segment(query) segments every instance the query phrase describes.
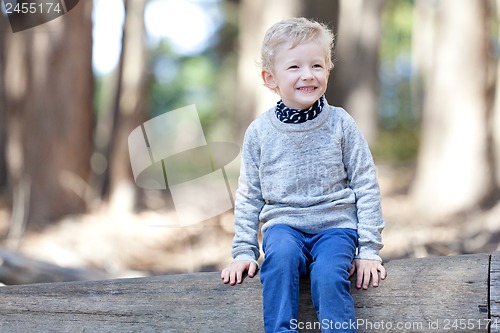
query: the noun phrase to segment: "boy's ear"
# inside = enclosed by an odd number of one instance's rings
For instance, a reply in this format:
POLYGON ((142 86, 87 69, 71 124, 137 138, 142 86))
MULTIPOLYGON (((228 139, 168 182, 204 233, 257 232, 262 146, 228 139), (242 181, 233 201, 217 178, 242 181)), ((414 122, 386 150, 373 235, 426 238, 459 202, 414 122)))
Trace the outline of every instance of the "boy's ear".
POLYGON ((275 90, 277 87, 277 85, 272 74, 272 73, 267 70, 262 70, 262 73, 261 73, 264 84, 266 87, 272 90, 275 90))

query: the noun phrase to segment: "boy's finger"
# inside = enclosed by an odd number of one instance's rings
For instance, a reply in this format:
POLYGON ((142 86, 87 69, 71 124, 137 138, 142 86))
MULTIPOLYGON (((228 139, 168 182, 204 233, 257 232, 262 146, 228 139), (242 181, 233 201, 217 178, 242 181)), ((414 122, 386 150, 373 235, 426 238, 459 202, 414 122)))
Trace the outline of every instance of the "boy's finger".
POLYGON ((250 265, 250 266, 248 270, 248 276, 251 278, 253 278, 255 275, 257 269, 257 265, 256 264, 252 262, 250 265))
POLYGON ((374 287, 378 287, 379 283, 379 280, 378 271, 376 268, 372 270, 371 274, 372 282, 372 286, 374 287))
POLYGON ((359 290, 362 286, 363 282, 363 271, 358 269, 357 272, 356 277, 357 275, 356 282, 356 286, 359 290))
POLYGON ((236 273, 233 271, 231 271, 230 274, 230 283, 231 285, 235 285, 236 281, 236 273))
POLYGON ((236 281, 238 284, 242 283, 242 271, 240 270, 239 269, 236 273, 236 281))
POLYGON ((356 270, 354 263, 351 268, 350 268, 348 272, 349 274, 349 278, 351 278, 355 272, 356 270))
POLYGON ((221 278, 225 284, 229 282, 229 278, 228 273, 226 269, 224 269, 221 273, 221 278))
POLYGON ((379 269, 380 273, 380 277, 383 281, 387 276, 387 273, 385 267, 382 265, 381 264, 379 269))
POLYGON ((368 270, 364 272, 363 277, 363 282, 362 287, 365 291, 366 290, 369 288, 370 280, 370 275, 371 275, 369 270, 368 270))

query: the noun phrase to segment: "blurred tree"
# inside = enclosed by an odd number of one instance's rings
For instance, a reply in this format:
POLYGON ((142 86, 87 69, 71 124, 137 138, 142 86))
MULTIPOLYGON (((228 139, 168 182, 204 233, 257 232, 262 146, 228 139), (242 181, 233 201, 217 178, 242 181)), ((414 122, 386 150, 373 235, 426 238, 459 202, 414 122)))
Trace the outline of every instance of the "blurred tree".
POLYGON ((108 166, 102 190, 104 195, 108 195, 117 209, 132 209, 136 202, 135 194, 138 190, 134 183, 128 153, 128 135, 146 119, 147 113, 146 101, 148 84, 148 74, 146 63, 144 13, 147 0, 124 0, 125 14, 122 37, 122 46, 114 90, 114 100, 112 104, 111 117, 110 140, 107 145, 106 157, 108 161, 108 166))
POLYGON ((419 86, 416 82, 412 62, 412 31, 414 7, 413 0, 386 0, 382 16, 382 32, 380 44, 379 82, 380 86, 378 109, 379 127, 376 142, 370 146, 376 160, 387 162, 408 162, 416 160, 419 141, 419 99, 416 93, 419 86))
POLYGON ((340 4, 339 23, 336 46, 336 58, 335 67, 330 80, 332 81, 330 92, 333 96, 332 103, 345 108, 355 119, 361 131, 370 144, 377 138, 378 128, 379 49, 382 30, 381 25, 382 16, 385 0, 341 0, 340 4))
POLYGON ((429 44, 416 44, 418 54, 428 54, 434 57, 422 57, 426 95, 423 106, 422 139, 415 181, 413 185, 413 197, 420 212, 426 216, 435 218, 475 207, 492 193, 492 164, 488 155, 489 147, 488 135, 489 131, 488 68, 489 61, 488 48, 489 44, 488 1, 450 0, 437 1, 417 0, 416 10, 426 10, 427 12, 417 14, 415 30, 427 33, 431 26, 435 27, 433 43, 429 44))
POLYGON ((7 188, 7 165, 6 158, 7 136, 7 120, 5 100, 5 82, 4 78, 5 58, 5 44, 6 32, 8 29, 7 23, 8 24, 7 20, 3 19, 2 21, 0 18, 0 200, 2 199, 2 195, 6 192, 7 188))
POLYGON ((414 3, 413 17, 412 46, 412 60, 416 76, 415 80, 416 82, 414 94, 416 95, 416 107, 419 114, 423 113, 425 97, 425 88, 429 86, 433 69, 434 59, 435 53, 429 50, 434 50, 436 41, 436 27, 437 21, 436 16, 437 12, 432 1, 418 0, 414 3))
POLYGON ((93 83, 91 59, 92 41, 92 1, 81 1, 75 8, 62 17, 37 27, 22 32, 14 33, 6 29, 1 31, 5 40, 4 58, 2 78, 5 83, 5 107, 7 119, 9 191, 13 197, 13 222, 18 225, 27 222, 28 228, 35 229, 40 228, 66 214, 83 212, 86 208, 85 201, 86 189, 85 182, 89 179, 92 126, 92 99, 93 83))
POLYGON ((227 0, 221 2, 221 11, 224 16, 224 22, 221 26, 218 32, 218 37, 213 49, 213 58, 217 59, 217 73, 214 86, 216 89, 216 95, 224 97, 217 100, 218 115, 217 122, 212 122, 212 129, 211 133, 217 133, 218 138, 213 136, 209 139, 213 141, 232 139, 236 143, 240 138, 241 132, 240 117, 239 112, 235 112, 240 106, 241 102, 235 92, 235 88, 238 84, 238 74, 236 70, 239 59, 238 54, 238 36, 240 29, 239 12, 240 4, 240 0, 227 0))
POLYGON ((496 180, 497 190, 500 191, 500 59, 499 55, 500 37, 500 0, 495 1, 496 17, 495 15, 496 22, 495 26, 497 30, 493 31, 496 38, 495 43, 497 48, 495 54, 497 58, 495 59, 497 68, 496 77, 496 83, 495 98, 493 112, 493 121, 491 122, 492 138, 492 159, 495 166, 495 174, 496 180))

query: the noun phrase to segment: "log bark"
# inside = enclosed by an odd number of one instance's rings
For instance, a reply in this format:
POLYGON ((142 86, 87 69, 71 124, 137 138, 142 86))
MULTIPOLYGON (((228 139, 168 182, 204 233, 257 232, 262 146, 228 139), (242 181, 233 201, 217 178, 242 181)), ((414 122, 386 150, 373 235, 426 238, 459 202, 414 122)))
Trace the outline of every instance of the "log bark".
MULTIPOLYGON (((259 332, 263 330, 261 307, 261 286, 258 278, 248 279, 241 285, 232 287, 221 283, 219 273, 213 272, 91 282, 74 282, 0 287, 0 332, 222 332, 259 332)), ((478 254, 450 257, 398 260, 387 263, 388 277, 379 287, 365 291, 352 288, 358 320, 358 332, 489 332, 488 322, 499 316, 498 308, 489 308, 489 290, 495 291, 498 286, 498 278, 491 279, 496 285, 490 285, 490 258, 496 275, 500 273, 498 261, 500 255, 478 254)), ((314 310, 310 302, 309 281, 301 281, 300 320, 305 328, 317 321, 314 310)), ((302 332, 320 331, 304 329, 302 332)))
POLYGON ((500 252, 496 252, 492 254, 490 264, 490 318, 492 322, 490 333, 496 333, 500 332, 500 274, 500 252))

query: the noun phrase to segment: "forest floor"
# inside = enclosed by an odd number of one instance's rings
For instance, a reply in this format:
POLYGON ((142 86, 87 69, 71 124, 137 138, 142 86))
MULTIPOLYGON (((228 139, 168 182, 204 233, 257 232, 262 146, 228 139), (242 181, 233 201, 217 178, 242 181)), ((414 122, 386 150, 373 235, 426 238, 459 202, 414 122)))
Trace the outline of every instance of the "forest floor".
MULTIPOLYGON (((111 278, 221 270, 230 260, 230 252, 233 233, 232 225, 233 219, 231 212, 198 224, 183 227, 177 226, 175 211, 153 210, 133 213, 101 206, 90 214, 67 217, 40 233, 25 235, 18 243, 7 239, 10 218, 6 209, 0 208, 0 247, 18 251, 31 258, 45 261, 66 267, 90 268, 105 272, 111 278)), ((500 203, 485 211, 480 209, 440 221, 426 221, 416 217, 408 192, 413 175, 412 165, 388 166, 379 166, 379 178, 382 195, 383 209, 386 225, 383 235, 385 246, 381 253, 385 261, 399 258, 470 253, 492 252, 497 250, 500 237, 500 203)))

